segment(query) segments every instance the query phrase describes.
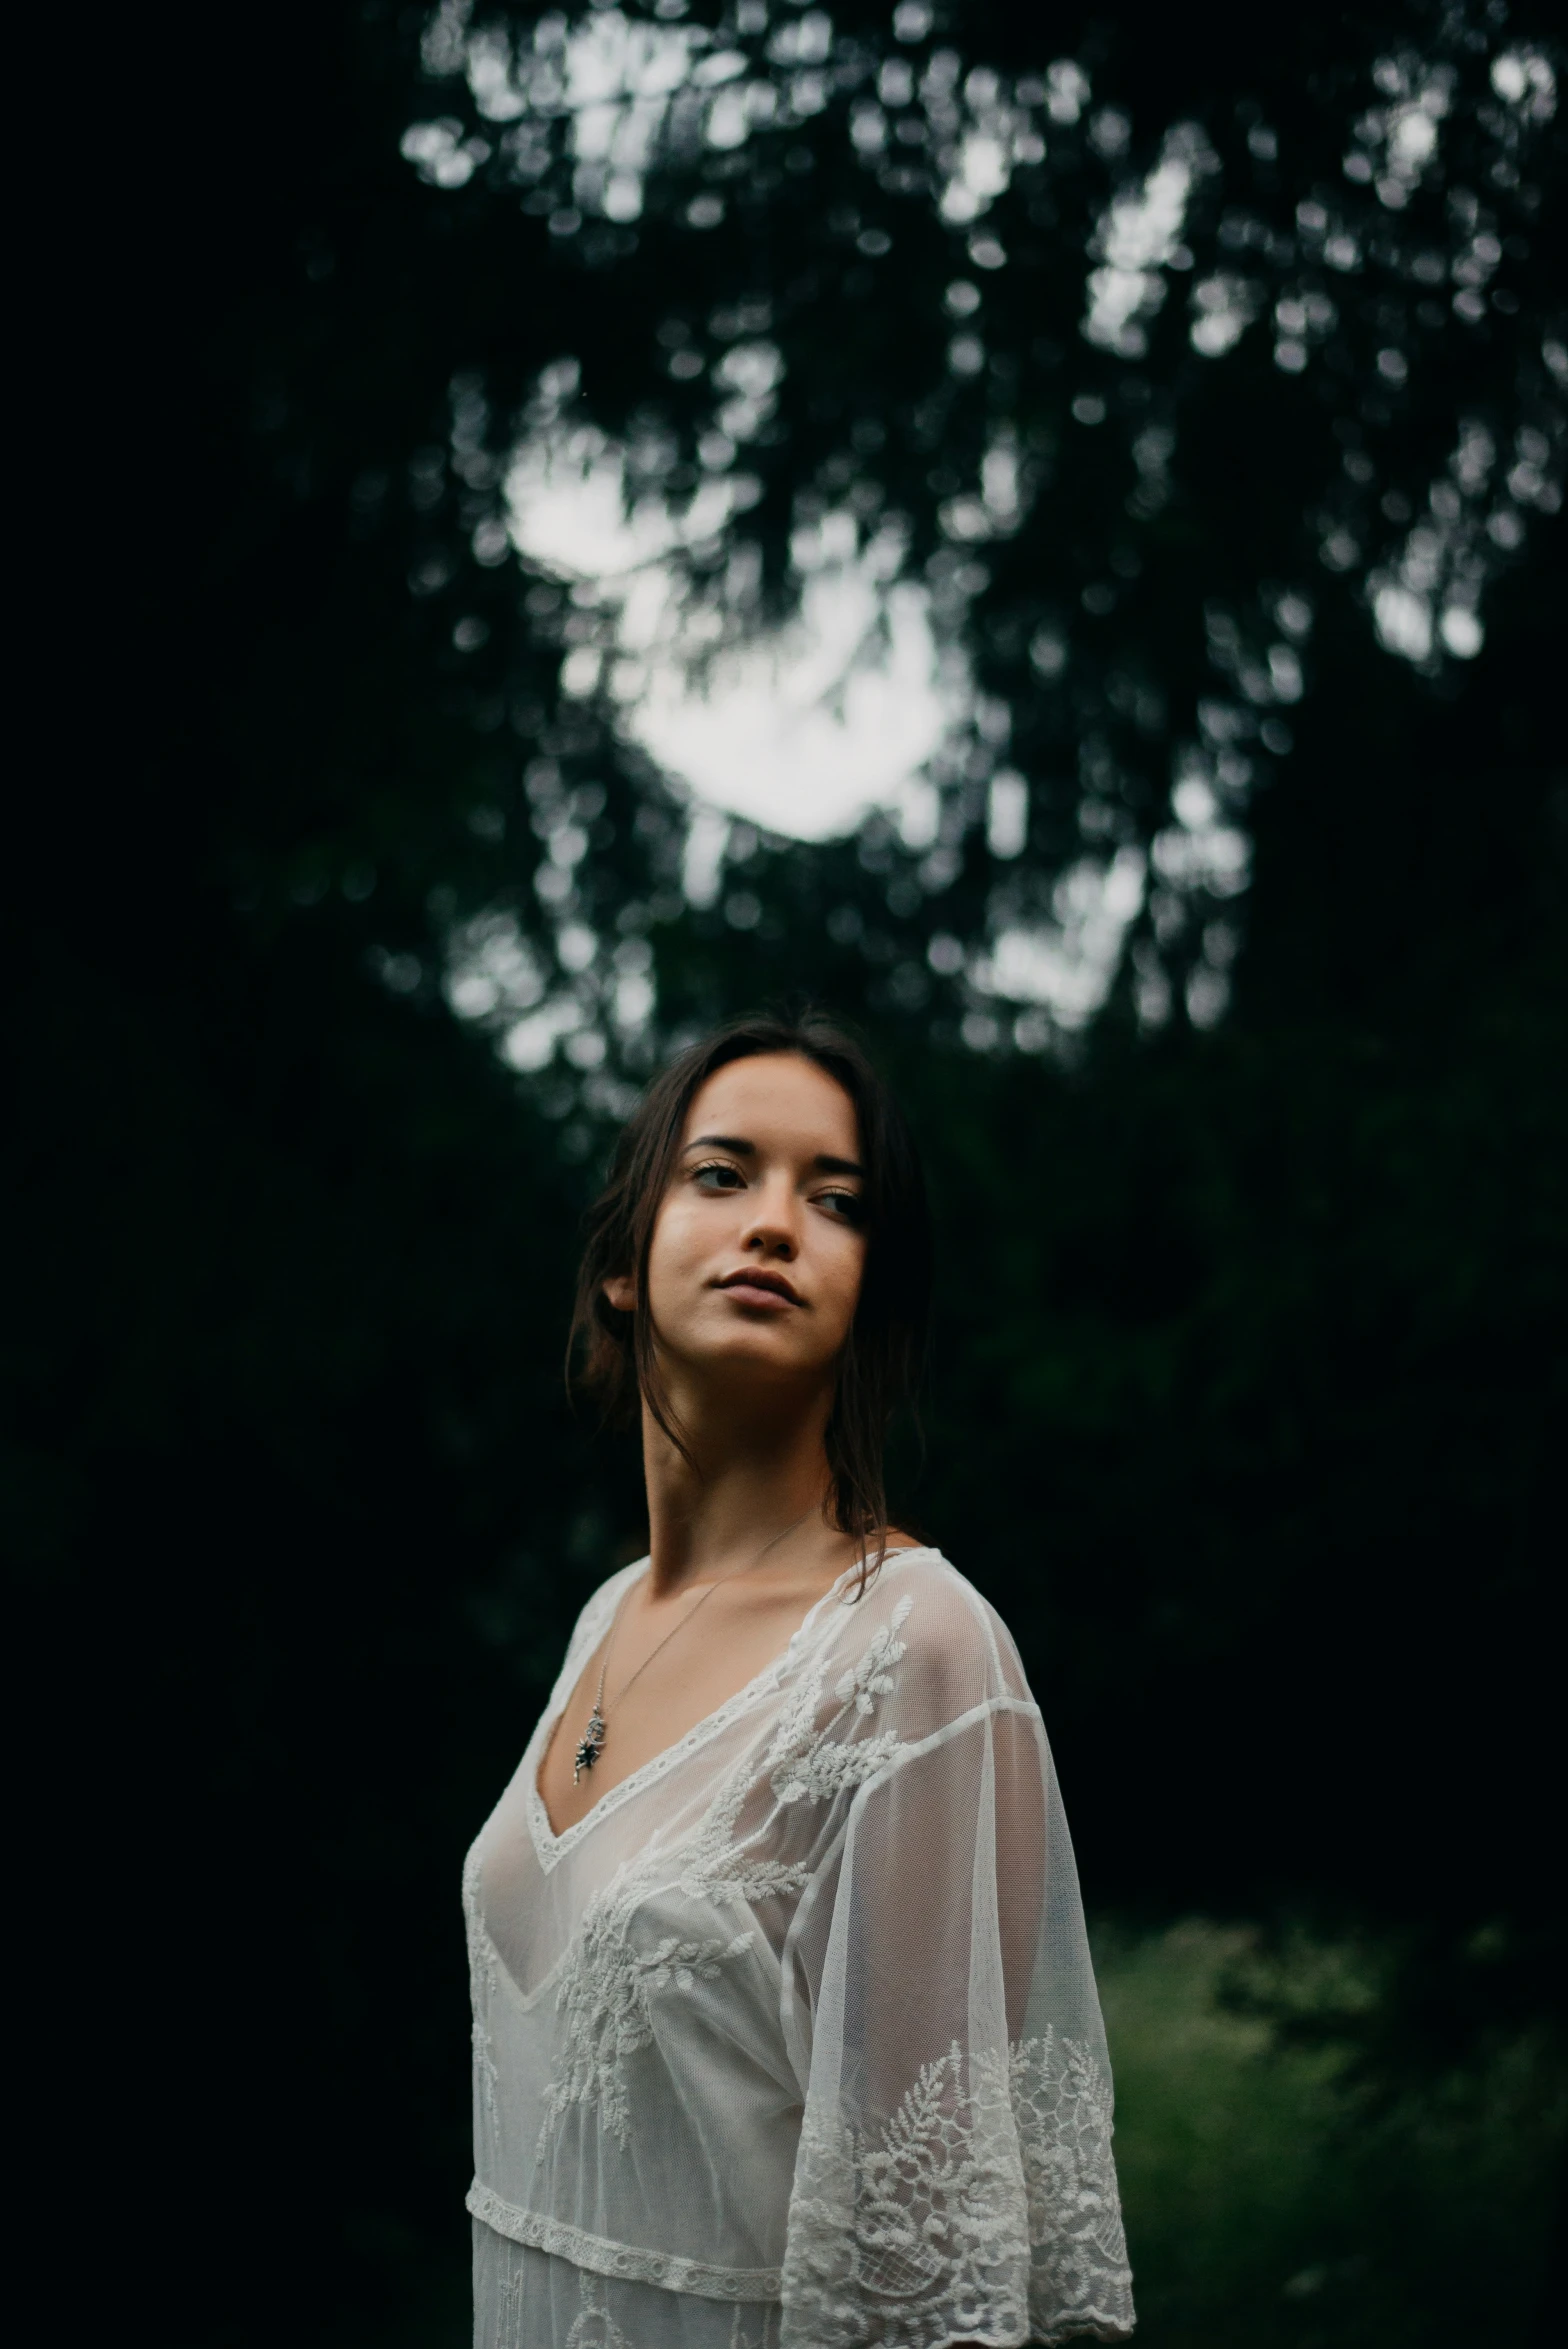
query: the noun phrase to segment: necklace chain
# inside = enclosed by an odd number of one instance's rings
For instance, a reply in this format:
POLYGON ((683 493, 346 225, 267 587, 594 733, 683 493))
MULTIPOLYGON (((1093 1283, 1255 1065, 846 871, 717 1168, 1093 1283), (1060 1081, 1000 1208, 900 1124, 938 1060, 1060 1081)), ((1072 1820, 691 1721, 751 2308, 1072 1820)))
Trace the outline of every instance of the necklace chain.
MULTIPOLYGON (((617 1606, 606 1641, 593 1708, 588 1723, 574 1753, 573 1784, 578 1784, 584 1770, 591 1770, 605 1747, 608 1724, 603 1708, 606 1674, 622 1609, 630 1593, 629 1589, 617 1606)), ((770 1538, 752 1560, 716 1578, 705 1587, 695 1606, 661 1639, 618 1691, 616 1702, 618 1706, 638 1678, 679 1632, 689 1625, 713 1591, 727 1581, 758 1566, 764 1557, 807 1521, 814 1511, 808 1508, 797 1520, 770 1538)))

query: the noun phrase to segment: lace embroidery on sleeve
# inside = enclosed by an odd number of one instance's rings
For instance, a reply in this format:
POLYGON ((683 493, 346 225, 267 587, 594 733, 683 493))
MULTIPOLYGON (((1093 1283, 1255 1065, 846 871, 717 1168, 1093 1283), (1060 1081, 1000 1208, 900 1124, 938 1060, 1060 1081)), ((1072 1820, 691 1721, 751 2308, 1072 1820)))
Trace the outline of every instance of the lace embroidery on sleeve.
POLYGON ((1049 2033, 1013 2049, 1006 2074, 999 2059, 968 2061, 959 2048, 925 2066, 875 2143, 809 2118, 803 2136, 784 2272, 787 2337, 819 2349, 928 2349, 983 2333, 994 2340, 1058 2342, 1078 2333, 1119 2340, 1132 2329, 1130 2287, 1115 2187, 1105 2084, 1088 2051, 1049 2033))
MULTIPOLYGON (((603 2125, 623 2148, 630 2144, 631 2124, 625 2077, 626 2060, 653 2041, 651 1994, 712 1979, 753 1945, 753 1932, 685 1939, 667 1935, 645 1950, 631 1939, 634 1922, 649 1894, 668 1879, 669 1855, 655 1849, 628 1864, 586 1905, 576 1942, 562 1970, 556 1999, 562 2041, 556 2071, 545 2095, 541 2143, 569 2107, 594 2104, 603 2125)), ((893 1733, 841 1743, 831 1736, 833 1723, 818 1725, 826 1667, 806 1674, 781 1719, 761 1769, 781 1804, 827 1797, 862 1783, 890 1759, 900 1742, 893 1733)), ((810 1865, 747 1851, 736 1827, 757 1775, 755 1765, 742 1765, 724 1779, 680 1864, 677 1889, 689 1900, 749 1904, 801 1891, 810 1865)), ((892 1693, 905 1645, 896 1637, 913 1604, 907 1595, 836 1685, 835 1694, 856 1720, 873 1712, 878 1698, 892 1693)))
POLYGON ((1049 2032, 1012 2050, 1011 2091, 1024 2167, 1032 2251, 1030 2309, 1037 2341, 1050 2344, 1084 2331, 1109 2340, 1123 2337, 1133 2329, 1131 2284, 1113 2155, 1110 2086, 1091 2053, 1078 2043, 1049 2032))

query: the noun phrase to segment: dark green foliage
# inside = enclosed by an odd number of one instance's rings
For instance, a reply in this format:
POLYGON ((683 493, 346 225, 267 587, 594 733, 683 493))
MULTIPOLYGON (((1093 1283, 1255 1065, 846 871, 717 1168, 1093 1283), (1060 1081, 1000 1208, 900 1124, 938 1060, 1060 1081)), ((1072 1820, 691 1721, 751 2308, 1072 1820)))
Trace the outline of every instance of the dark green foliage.
MULTIPOLYGON (((1224 1986, 1257 1967, 1247 1934, 1188 1924, 1147 1938, 1102 1935, 1096 1957, 1117 2073, 1119 2169, 1139 2274, 1139 2338, 1151 2349, 1234 2344, 1236 2349, 1362 2348, 1528 2339, 1542 2284, 1550 2153, 1562 2127, 1561 2080, 1538 2043, 1517 2040, 1464 2070, 1440 2060, 1394 2094, 1370 2095, 1334 2046, 1277 2045, 1266 2025, 1229 2009, 1224 1986)), ((1276 1984, 1377 2009, 1387 1996, 1365 1951, 1297 1938, 1274 1970, 1276 1984)))

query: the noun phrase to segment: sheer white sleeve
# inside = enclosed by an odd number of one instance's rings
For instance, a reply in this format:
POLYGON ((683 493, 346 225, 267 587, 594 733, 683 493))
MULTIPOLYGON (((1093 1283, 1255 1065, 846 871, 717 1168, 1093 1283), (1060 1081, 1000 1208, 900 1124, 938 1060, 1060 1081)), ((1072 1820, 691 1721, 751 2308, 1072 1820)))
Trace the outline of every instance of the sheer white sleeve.
POLYGON ((957 1577, 889 1614, 881 1677, 863 1691, 845 1681, 837 1739, 857 1742, 856 1712, 875 1704, 876 1767, 844 1773, 856 1786, 835 1845, 800 1903, 785 1964, 787 2027, 805 2089, 805 2110, 786 2237, 782 2349, 940 2349, 948 2343, 1054 2343, 1078 2334, 1118 2340, 1132 2329, 1132 2304, 1111 2147, 1111 2084, 1071 1850, 1042 1726, 1005 1631, 957 1577))

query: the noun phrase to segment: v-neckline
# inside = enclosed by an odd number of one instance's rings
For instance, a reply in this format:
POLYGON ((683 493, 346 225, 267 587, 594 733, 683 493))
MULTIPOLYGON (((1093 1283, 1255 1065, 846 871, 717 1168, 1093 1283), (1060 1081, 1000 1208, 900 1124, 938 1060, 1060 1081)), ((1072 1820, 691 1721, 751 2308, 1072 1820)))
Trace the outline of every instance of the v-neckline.
MULTIPOLYGON (((677 1762, 713 1738, 783 1673, 816 1619, 845 1582, 860 1571, 858 1564, 846 1568, 810 1607, 783 1647, 743 1686, 669 1745, 607 1790, 578 1819, 556 1834, 539 1787, 539 1777, 555 1731, 578 1680, 574 1678, 538 1722, 526 1756, 528 1820, 537 1858, 547 1873, 583 1838, 587 1829, 630 1795, 666 1774, 677 1762)), ((878 1570, 880 1576, 894 1561, 928 1553, 926 1544, 887 1551, 878 1570)), ((616 1602, 617 1607, 651 1567, 651 1559, 645 1558, 623 1585, 616 1602)))

